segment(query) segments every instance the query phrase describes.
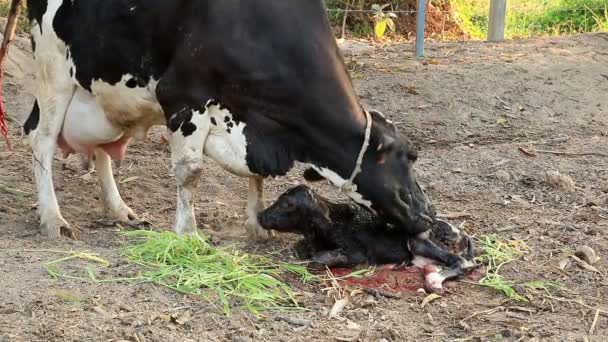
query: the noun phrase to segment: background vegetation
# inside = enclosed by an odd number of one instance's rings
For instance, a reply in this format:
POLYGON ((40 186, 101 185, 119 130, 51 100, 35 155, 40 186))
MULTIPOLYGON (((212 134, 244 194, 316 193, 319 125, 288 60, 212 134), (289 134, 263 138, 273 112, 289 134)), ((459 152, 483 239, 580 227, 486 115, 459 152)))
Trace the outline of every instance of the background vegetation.
MULTIPOLYGON (((507 0, 506 36, 510 38, 538 35, 557 35, 604 31, 608 31, 608 0, 507 0)), ((327 6, 329 17, 336 30, 336 35, 342 35, 343 28, 347 35, 359 37, 374 37, 374 18, 373 5, 387 5, 385 12, 395 12, 397 16, 394 20, 396 28, 396 32, 386 32, 389 36, 412 38, 415 32, 417 4, 418 0, 324 0, 327 6)), ((490 0, 429 0, 427 22, 426 26, 427 36, 440 39, 484 39, 487 32, 489 6, 490 0)), ((0 16, 5 16, 10 5, 10 0, 0 0, 0 16)), ((19 26, 22 31, 26 29, 27 23, 23 14, 19 26)))

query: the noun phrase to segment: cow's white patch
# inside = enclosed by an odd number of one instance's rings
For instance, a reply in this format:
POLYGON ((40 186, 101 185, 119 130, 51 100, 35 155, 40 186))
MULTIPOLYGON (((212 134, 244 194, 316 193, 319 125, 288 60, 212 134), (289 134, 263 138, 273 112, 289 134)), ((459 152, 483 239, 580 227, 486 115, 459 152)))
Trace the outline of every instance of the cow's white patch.
POLYGON ((210 123, 207 118, 207 114, 194 110, 190 123, 195 125, 196 129, 192 134, 185 136, 180 128, 171 135, 170 143, 172 152, 172 159, 177 187, 177 201, 175 231, 178 235, 192 235, 196 233, 196 222, 194 208, 193 194, 203 168, 203 152, 205 143, 210 130, 210 123))
MULTIPOLYGON (((310 164, 310 168, 311 167, 323 177, 329 181, 333 185, 341 189, 348 181, 340 176, 335 172, 327 168, 320 167, 310 164)), ((352 190, 345 193, 347 196, 357 203, 366 207, 371 210, 372 202, 365 199, 363 195, 357 192, 357 184, 352 184, 352 190)))
POLYGON ((128 87, 126 83, 132 80, 133 76, 129 74, 122 75, 121 81, 113 85, 107 83, 101 80, 94 80, 91 85, 91 91, 96 101, 100 104, 104 111, 108 121, 115 127, 119 128, 128 136, 141 140, 145 139, 148 130, 155 125, 165 125, 164 113, 156 97, 156 88, 158 80, 150 79, 145 86, 128 87))
POLYGON ((247 141, 244 132, 246 124, 242 122, 235 122, 232 113, 227 109, 215 104, 208 104, 205 115, 210 127, 209 134, 205 143, 204 151, 206 155, 210 157, 221 166, 228 171, 238 176, 247 177, 252 177, 256 175, 249 169, 247 163, 247 141))
POLYGON ((79 87, 75 93, 69 106, 65 118, 61 134, 64 140, 74 151, 84 155, 90 157, 96 146, 113 142, 119 140, 124 134, 122 130, 111 123, 106 116, 103 109, 90 93, 79 87))
POLYGON ((41 21, 31 29, 32 38, 36 44, 34 69, 37 79, 34 95, 37 99, 40 110, 40 118, 38 126, 28 137, 34 156, 33 166, 36 180, 38 197, 38 208, 41 219, 40 225, 42 233, 52 238, 58 237, 62 229, 69 229, 69 225, 62 217, 57 201, 52 178, 52 165, 55 149, 67 109, 74 93, 74 84, 69 77, 69 64, 66 60, 66 44, 58 38, 53 29, 53 23, 55 15, 62 2, 61 0, 49 0, 44 14, 41 21))

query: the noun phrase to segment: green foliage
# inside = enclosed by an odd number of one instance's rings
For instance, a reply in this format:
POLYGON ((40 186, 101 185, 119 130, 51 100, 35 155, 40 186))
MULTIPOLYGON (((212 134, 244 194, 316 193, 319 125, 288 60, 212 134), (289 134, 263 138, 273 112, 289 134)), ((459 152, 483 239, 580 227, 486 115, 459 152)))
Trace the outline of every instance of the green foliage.
POLYGON ((485 277, 478 282, 479 285, 491 288, 511 299, 519 301, 527 301, 527 299, 518 293, 516 289, 521 288, 525 290, 532 289, 545 289, 559 287, 560 285, 554 282, 546 281, 538 281, 520 282, 509 280, 505 280, 499 272, 502 267, 521 258, 526 253, 526 245, 521 241, 504 241, 494 234, 482 237, 479 241, 482 251, 482 255, 476 259, 479 262, 483 262, 487 264, 487 273, 485 277))
POLYGON ((373 17, 375 25, 374 31, 378 40, 383 38, 387 28, 394 33, 396 29, 393 19, 397 17, 396 13, 390 12, 385 12, 385 8, 391 5, 389 4, 380 5, 376 4, 372 5, 373 17))
MULTIPOLYGON (((601 31, 608 30, 608 0, 507 0, 506 37, 523 37, 535 35, 557 35, 601 31)), ((464 29, 473 39, 485 39, 488 25, 489 1, 483 0, 454 0, 456 11, 464 29)))

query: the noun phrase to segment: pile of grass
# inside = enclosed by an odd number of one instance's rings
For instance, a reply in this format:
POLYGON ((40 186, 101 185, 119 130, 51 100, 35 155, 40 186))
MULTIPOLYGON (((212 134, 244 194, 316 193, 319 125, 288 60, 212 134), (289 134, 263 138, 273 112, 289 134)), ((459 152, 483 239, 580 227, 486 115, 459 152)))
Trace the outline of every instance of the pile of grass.
POLYGON ((503 241, 496 234, 484 236, 478 241, 483 252, 476 260, 487 264, 487 275, 477 283, 482 286, 491 288, 511 299, 519 301, 528 301, 525 297, 521 295, 517 292, 517 288, 528 290, 529 289, 546 289, 560 287, 558 283, 547 281, 532 281, 522 282, 511 280, 505 280, 501 274, 499 273, 502 267, 519 259, 526 253, 527 247, 523 241, 516 240, 508 241, 503 241))
POLYGON ((181 238, 171 232, 133 231, 126 236, 138 238, 138 243, 130 245, 125 249, 125 254, 130 262, 144 267, 143 278, 147 280, 185 294, 199 296, 210 299, 211 304, 215 302, 211 296, 216 296, 222 306, 222 310, 226 315, 230 313, 231 301, 244 305, 248 310, 254 313, 269 310, 284 310, 300 308, 291 288, 283 282, 282 277, 287 273, 297 274, 304 283, 315 278, 302 266, 276 262, 264 257, 243 253, 236 249, 233 245, 220 248, 213 248, 204 237, 198 235, 191 237, 181 238))
POLYGON ((129 278, 101 279, 89 265, 82 268, 72 267, 72 272, 63 271, 59 265, 68 261, 78 260, 94 263, 104 268, 111 264, 94 253, 82 252, 68 252, 54 251, 68 256, 48 262, 43 266, 53 278, 86 281, 97 283, 120 282, 152 282, 184 294, 205 298, 223 313, 229 316, 233 305, 243 305, 246 309, 255 314, 270 310, 302 310, 292 290, 284 281, 284 277, 289 274, 297 276, 304 283, 317 279, 304 266, 273 261, 269 258, 240 252, 234 245, 218 248, 211 246, 206 238, 198 235, 191 237, 179 237, 172 232, 135 231, 124 234, 133 242, 124 249, 123 253, 130 263, 141 266, 140 276, 129 278))

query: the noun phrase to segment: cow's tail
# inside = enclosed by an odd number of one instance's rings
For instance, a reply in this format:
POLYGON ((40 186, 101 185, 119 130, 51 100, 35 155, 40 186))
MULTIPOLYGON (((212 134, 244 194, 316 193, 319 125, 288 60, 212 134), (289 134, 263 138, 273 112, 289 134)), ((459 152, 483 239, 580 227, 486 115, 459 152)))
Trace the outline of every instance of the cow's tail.
POLYGON ((21 4, 22 0, 12 0, 6 27, 4 33, 4 37, 0 49, 0 132, 5 138, 8 150, 12 151, 12 146, 7 126, 4 107, 3 86, 3 80, 5 63, 8 55, 8 50, 10 42, 13 40, 21 8, 21 4))

